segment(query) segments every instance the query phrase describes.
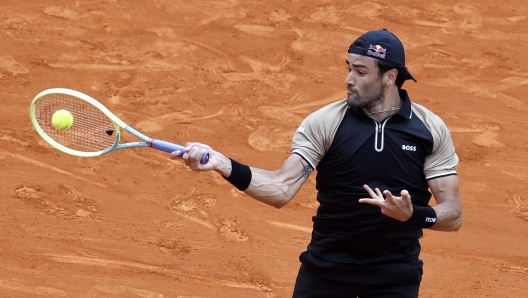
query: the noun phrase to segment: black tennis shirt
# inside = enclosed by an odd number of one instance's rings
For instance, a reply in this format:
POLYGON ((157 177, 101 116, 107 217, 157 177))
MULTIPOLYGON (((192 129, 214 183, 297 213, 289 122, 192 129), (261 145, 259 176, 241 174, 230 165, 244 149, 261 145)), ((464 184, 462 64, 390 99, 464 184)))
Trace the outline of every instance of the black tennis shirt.
POLYGON ((361 198, 371 198, 362 186, 366 184, 373 189, 388 190, 397 197, 404 188, 409 191, 414 205, 427 206, 432 196, 429 190, 427 180, 455 174, 458 160, 448 129, 441 119, 423 106, 411 102, 405 89, 399 91, 404 104, 398 112, 379 123, 369 116, 360 108, 347 108, 346 99, 328 105, 309 115, 302 123, 293 137, 292 153, 301 155, 317 172, 316 180, 317 198, 320 205, 313 219, 312 239, 306 251, 301 256, 301 262, 310 267, 329 268, 350 265, 366 265, 390 262, 412 262, 417 260, 420 252, 419 238, 423 235, 422 228, 384 216, 379 207, 357 202, 361 198))

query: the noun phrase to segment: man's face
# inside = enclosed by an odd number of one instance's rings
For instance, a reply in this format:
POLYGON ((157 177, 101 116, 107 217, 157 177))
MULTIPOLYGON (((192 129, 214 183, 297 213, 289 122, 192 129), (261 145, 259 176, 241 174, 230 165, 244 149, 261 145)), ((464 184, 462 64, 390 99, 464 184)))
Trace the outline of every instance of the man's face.
POLYGON ((349 107, 361 107, 370 108, 382 104, 384 100, 384 93, 383 76, 379 76, 377 63, 375 62, 373 58, 355 54, 349 54, 347 61, 349 72, 345 81, 347 88, 347 103, 349 107))

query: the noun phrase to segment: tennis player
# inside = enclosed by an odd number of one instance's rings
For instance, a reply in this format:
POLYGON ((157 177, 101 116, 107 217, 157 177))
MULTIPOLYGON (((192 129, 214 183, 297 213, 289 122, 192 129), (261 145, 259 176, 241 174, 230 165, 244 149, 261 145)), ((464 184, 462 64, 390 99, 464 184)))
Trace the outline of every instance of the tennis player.
POLYGON ((317 170, 316 182, 317 198, 320 205, 313 219, 312 239, 307 248, 300 256, 300 266, 293 294, 294 298, 309 297, 417 297, 423 272, 419 241, 424 229, 443 231, 457 231, 461 227, 462 213, 459 195, 459 183, 456 169, 459 161, 448 128, 439 117, 423 106, 413 102, 402 86, 406 80, 416 80, 406 67, 404 47, 399 39, 392 33, 384 29, 366 32, 350 45, 346 62, 349 72, 346 78, 346 98, 327 105, 307 116, 299 126, 293 137, 290 155, 280 169, 273 171, 251 167, 229 158, 206 145, 198 143, 187 143, 185 152, 171 152, 171 158, 182 158, 188 167, 196 171, 215 170, 242 192, 262 202, 280 208, 290 201, 313 172, 317 170), (210 155, 209 163, 203 165, 198 161, 206 150, 210 155))

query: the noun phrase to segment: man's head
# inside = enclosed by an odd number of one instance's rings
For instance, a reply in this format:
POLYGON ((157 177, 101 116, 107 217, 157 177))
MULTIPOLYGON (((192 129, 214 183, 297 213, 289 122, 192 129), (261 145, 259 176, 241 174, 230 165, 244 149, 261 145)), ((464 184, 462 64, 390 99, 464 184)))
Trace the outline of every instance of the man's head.
POLYGON ((377 63, 378 69, 379 67, 380 76, 387 71, 393 69, 397 69, 398 73, 395 83, 398 88, 401 88, 405 80, 411 79, 416 82, 416 80, 407 69, 405 65, 405 53, 403 45, 399 39, 392 33, 385 29, 367 32, 354 41, 350 46, 348 50, 348 53, 361 55, 373 58, 377 63))

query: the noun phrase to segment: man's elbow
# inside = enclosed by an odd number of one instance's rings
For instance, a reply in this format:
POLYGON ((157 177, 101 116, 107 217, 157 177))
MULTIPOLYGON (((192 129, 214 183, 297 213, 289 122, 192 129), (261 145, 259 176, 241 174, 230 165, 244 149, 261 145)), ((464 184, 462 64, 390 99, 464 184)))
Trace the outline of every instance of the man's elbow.
POLYGON ((278 209, 280 209, 286 205, 289 201, 290 200, 278 200, 280 201, 273 202, 272 206, 278 209))
POLYGON ((456 212, 452 212, 448 215, 444 215, 436 224, 431 227, 433 230, 451 232, 455 232, 460 230, 462 225, 462 214, 461 210, 457 210, 456 212))
POLYGON ((455 221, 454 230, 452 231, 460 231, 460 229, 462 226, 462 214, 460 214, 460 215, 455 221))
POLYGON ((453 231, 455 232, 460 230, 462 225, 462 218, 457 219, 454 223, 453 227, 453 231))
POLYGON ((272 201, 268 204, 278 209, 280 209, 290 202, 293 198, 293 196, 284 195, 284 196, 277 197, 272 201))
POLYGON ((456 216, 452 221, 451 227, 451 231, 453 231, 455 232, 460 230, 462 225, 462 213, 460 210, 456 215, 456 216))

